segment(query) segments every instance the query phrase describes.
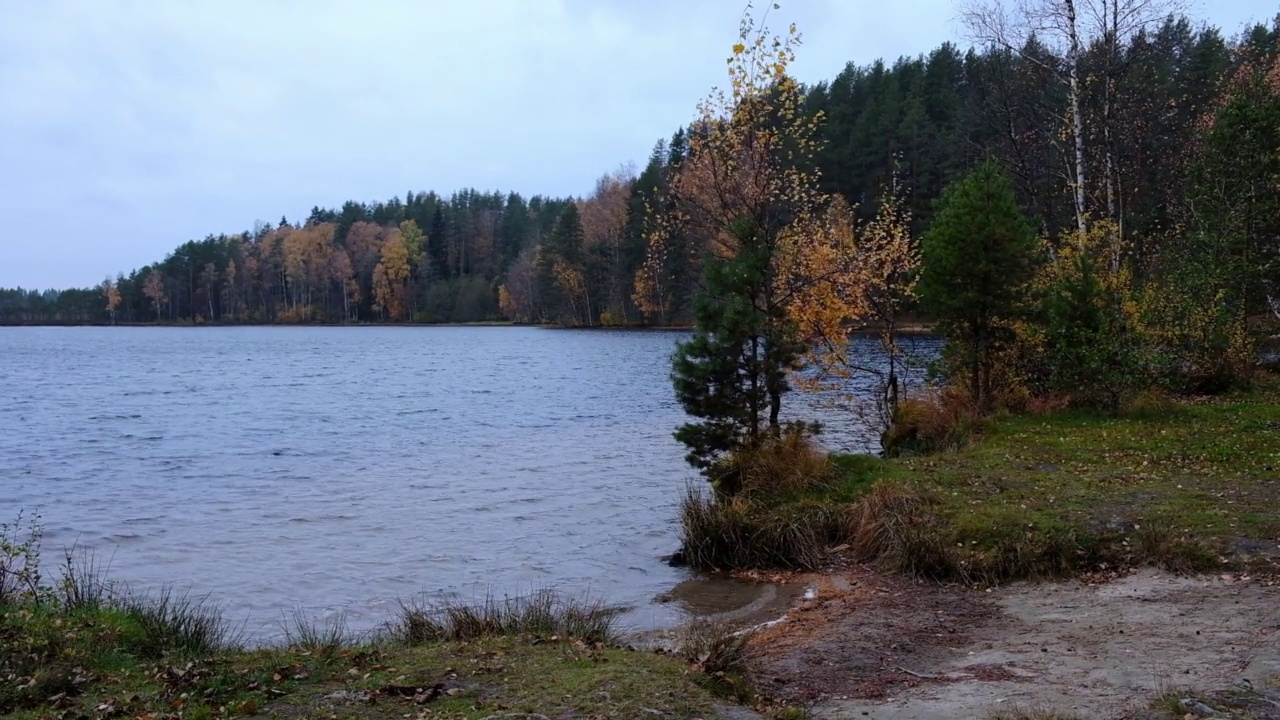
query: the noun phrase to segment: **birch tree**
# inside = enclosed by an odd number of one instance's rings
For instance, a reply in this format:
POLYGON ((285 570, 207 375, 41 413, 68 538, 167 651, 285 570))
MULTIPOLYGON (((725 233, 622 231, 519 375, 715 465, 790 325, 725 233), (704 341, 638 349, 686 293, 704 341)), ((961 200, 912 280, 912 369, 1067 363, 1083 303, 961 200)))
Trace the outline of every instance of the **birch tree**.
POLYGON ((960 0, 960 18, 974 41, 1002 48, 1045 70, 1065 86, 1067 101, 1063 123, 1070 140, 1071 185, 1077 228, 1082 234, 1087 232, 1091 207, 1089 192, 1089 159, 1094 150, 1088 147, 1085 107, 1091 79, 1084 70, 1085 51, 1096 45, 1103 51, 1103 71, 1101 80, 1103 183, 1107 215, 1123 230, 1123 203, 1115 135, 1118 83, 1129 67, 1123 52, 1133 38, 1182 8, 1182 0, 960 0), (1058 59, 1054 62, 1028 50, 1034 41, 1051 49, 1058 59))

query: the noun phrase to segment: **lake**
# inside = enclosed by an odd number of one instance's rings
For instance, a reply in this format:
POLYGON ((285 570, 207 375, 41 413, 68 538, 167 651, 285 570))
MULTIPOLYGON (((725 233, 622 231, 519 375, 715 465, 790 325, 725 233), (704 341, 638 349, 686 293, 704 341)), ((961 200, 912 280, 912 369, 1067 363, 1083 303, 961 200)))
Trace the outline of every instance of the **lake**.
MULTIPOLYGON (((294 609, 322 619, 344 611, 354 629, 370 629, 393 613, 399 599, 423 592, 482 598, 544 587, 594 595, 632 607, 625 624, 639 630, 668 626, 690 607, 654 601, 690 575, 662 562, 679 544, 674 505, 687 482, 702 482, 686 464, 671 431, 685 419, 668 382, 670 354, 683 333, 493 327, 353 327, 121 328, 0 328, 0 522, 11 521, 19 509, 39 510, 45 531, 45 561, 51 571, 64 546, 89 547, 117 580, 141 589, 170 585, 213 597, 254 636, 271 637, 294 609)), ((861 424, 837 400, 798 396, 790 414, 827 421, 826 445, 861 451, 875 446, 861 424)), ((880 352, 873 339, 861 339, 858 350, 870 358, 880 352)), ((916 349, 923 357, 936 353, 936 340, 924 338, 916 349)))

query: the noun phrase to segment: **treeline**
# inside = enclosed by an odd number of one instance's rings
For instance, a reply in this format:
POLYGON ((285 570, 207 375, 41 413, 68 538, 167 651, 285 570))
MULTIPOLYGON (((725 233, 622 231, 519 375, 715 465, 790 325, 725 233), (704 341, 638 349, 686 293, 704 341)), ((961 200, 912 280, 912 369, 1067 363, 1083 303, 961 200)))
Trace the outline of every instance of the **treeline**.
MULTIPOLYGON (((1129 33, 1103 31, 1086 36, 1073 63, 1062 45, 1038 34, 1019 39, 992 36, 985 48, 963 51, 948 43, 921 57, 847 68, 832 81, 804 89, 804 111, 818 119, 816 161, 821 190, 845 197, 864 220, 875 216, 880 190, 895 176, 919 235, 928 229, 943 189, 990 156, 1013 178, 1018 202, 1046 238, 1083 225, 1086 217, 1113 223, 1123 241, 1116 259, 1140 277, 1179 250, 1168 243, 1193 212, 1224 212, 1249 228, 1241 255, 1274 252, 1277 240, 1276 138, 1256 129, 1241 137, 1205 134, 1214 116, 1241 92, 1266 92, 1268 64, 1280 45, 1280 22, 1253 27, 1235 39, 1179 16, 1129 33), (1203 163, 1205 142, 1223 142, 1216 163, 1203 163), (1201 202, 1206 191, 1232 197, 1234 205, 1201 202)), ((666 261, 646 266, 646 249, 669 184, 688 154, 692 126, 659 143, 641 172, 625 169, 603 176, 587 198, 545 198, 469 190, 447 198, 426 192, 374 203, 346 202, 339 210, 314 208, 307 220, 185 243, 162 261, 106 281, 100 288, 59 291, 0 290, 0 323, 204 322, 231 323, 458 322, 498 319, 578 325, 685 324, 692 320, 694 294, 702 282, 693 239, 665 238, 666 261), (636 282, 647 266, 661 271, 636 282)), ((1267 301, 1258 289, 1250 303, 1267 301)))

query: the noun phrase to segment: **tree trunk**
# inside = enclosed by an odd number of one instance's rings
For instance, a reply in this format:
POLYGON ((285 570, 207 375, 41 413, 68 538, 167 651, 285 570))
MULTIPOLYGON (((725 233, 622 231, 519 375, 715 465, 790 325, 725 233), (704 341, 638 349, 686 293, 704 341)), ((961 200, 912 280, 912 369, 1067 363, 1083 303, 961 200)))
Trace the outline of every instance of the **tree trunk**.
POLYGON ((759 400, 761 364, 759 360, 759 336, 753 336, 751 342, 751 361, 752 365, 751 376, 751 398, 749 404, 749 436, 751 447, 759 444, 759 400))
POLYGON ((1078 229, 1082 234, 1087 231, 1086 198, 1087 172, 1085 165, 1085 143, 1081 96, 1082 90, 1079 75, 1081 49, 1075 0, 1064 0, 1067 17, 1069 41, 1069 48, 1067 60, 1069 99, 1073 133, 1075 161, 1075 190, 1074 195, 1078 229))
POLYGON ((982 344, 983 330, 979 324, 973 328, 971 356, 970 361, 970 391, 974 402, 981 403, 981 366, 983 350, 982 344))

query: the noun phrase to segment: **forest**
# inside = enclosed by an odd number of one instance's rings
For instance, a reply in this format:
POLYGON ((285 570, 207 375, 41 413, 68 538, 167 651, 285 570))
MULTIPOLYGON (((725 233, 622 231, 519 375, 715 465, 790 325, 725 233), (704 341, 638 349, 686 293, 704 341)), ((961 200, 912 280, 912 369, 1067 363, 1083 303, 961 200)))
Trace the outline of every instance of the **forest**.
MULTIPOLYGON (((857 222, 871 223, 888 195, 896 197, 915 237, 928 232, 944 189, 990 158, 1011 178, 1017 202, 1041 237, 1051 238, 1101 220, 1116 228, 1114 260, 1138 279, 1167 270, 1171 258, 1204 251, 1208 257, 1242 262, 1246 312, 1264 312, 1277 301, 1280 235, 1280 19, 1234 35, 1175 15, 1132 22, 1102 22, 1066 43, 1046 32, 1014 36, 969 17, 976 50, 945 44, 924 55, 846 68, 832 80, 803 87, 801 113, 814 124, 813 174, 822 192, 845 199, 857 222), (1188 228, 1206 223, 1231 224, 1236 242, 1197 248, 1188 228)), ((313 208, 308 218, 188 241, 158 262, 105 280, 99 287, 43 290, 0 288, 0 324, 218 323, 442 323, 498 320, 575 326, 690 325, 703 279, 696 250, 706 243, 677 233, 667 239, 661 264, 651 258, 652 236, 698 127, 693 123, 656 144, 643 168, 626 167, 604 174, 585 198, 554 198, 468 189, 445 196, 421 191, 379 202, 348 201, 337 209, 313 208)))

